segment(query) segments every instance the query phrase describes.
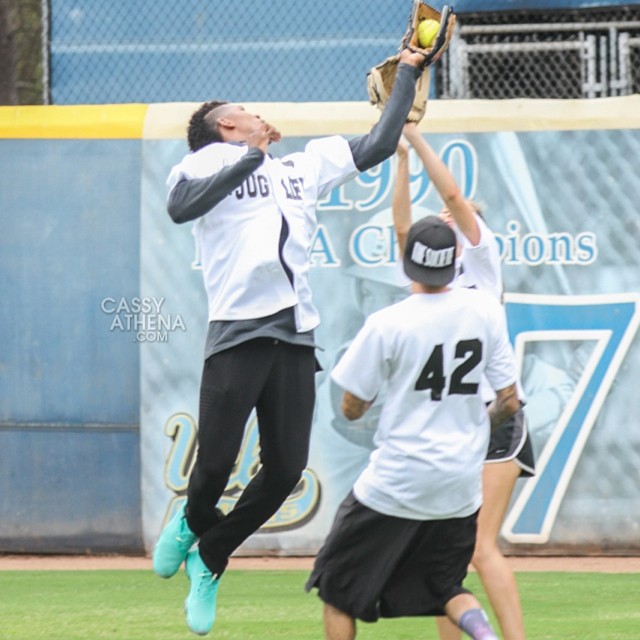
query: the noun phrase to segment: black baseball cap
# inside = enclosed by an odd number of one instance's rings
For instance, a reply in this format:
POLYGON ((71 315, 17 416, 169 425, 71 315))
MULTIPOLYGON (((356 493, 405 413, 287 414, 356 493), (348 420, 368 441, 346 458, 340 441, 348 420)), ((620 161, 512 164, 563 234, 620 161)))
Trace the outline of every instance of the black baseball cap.
POLYGON ((455 273, 456 236, 452 229, 436 216, 426 216, 413 224, 409 229, 403 261, 404 271, 411 280, 428 286, 437 287, 445 286, 453 280, 455 273))

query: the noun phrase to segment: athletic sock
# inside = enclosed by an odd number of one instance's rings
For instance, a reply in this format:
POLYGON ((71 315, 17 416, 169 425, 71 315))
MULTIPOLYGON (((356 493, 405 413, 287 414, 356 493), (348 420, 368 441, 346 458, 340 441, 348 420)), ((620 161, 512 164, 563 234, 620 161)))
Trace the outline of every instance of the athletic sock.
POLYGON ((484 610, 478 608, 468 610, 461 616, 458 622, 458 626, 474 640, 499 640, 491 626, 484 610))

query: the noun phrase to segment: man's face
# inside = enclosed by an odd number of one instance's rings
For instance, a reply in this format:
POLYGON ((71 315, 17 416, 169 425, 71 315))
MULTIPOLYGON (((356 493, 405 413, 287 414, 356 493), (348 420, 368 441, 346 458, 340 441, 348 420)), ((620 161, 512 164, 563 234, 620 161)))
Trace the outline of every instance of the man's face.
POLYGON ((230 109, 227 117, 233 121, 238 131, 248 135, 266 123, 260 116, 248 113, 242 106, 234 104, 235 105, 230 105, 230 109))
POLYGON ((265 121, 259 116, 248 113, 241 105, 235 104, 225 104, 212 111, 209 115, 214 121, 218 122, 221 132, 226 139, 224 132, 226 128, 230 127, 233 132, 233 139, 238 141, 246 139, 250 134, 254 132, 260 127, 265 125, 265 121))

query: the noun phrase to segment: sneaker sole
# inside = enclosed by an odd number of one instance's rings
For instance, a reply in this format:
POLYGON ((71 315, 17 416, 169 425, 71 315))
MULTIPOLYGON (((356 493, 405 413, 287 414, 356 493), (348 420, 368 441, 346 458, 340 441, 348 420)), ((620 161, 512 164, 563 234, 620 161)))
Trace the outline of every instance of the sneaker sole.
POLYGON ((207 630, 197 630, 193 628, 189 622, 188 615, 188 609, 187 605, 188 597, 184 602, 184 608, 187 626, 191 632, 197 635, 202 636, 206 635, 210 632, 213 627, 213 625, 207 630))

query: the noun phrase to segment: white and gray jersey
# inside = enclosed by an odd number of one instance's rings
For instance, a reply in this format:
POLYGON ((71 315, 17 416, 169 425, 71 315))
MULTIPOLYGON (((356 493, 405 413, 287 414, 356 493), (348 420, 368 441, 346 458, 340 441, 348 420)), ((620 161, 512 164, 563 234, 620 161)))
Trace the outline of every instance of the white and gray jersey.
POLYGON ((368 134, 349 141, 339 136, 311 140, 303 151, 277 160, 247 145, 216 142, 188 155, 173 168, 169 177, 168 211, 176 224, 196 220, 195 231, 208 299, 210 325, 207 341, 206 355, 254 337, 275 336, 294 343, 313 345, 313 330, 319 323, 318 314, 312 302, 308 279, 308 254, 316 223, 316 202, 333 188, 380 163, 394 153, 415 94, 415 82, 420 73, 418 68, 405 64, 399 64, 393 92, 379 121, 368 134))
MULTIPOLYGON (((358 172, 347 139, 337 136, 311 140, 303 151, 277 159, 266 156, 261 164, 207 214, 198 218, 195 224, 196 245, 200 256, 208 299, 210 321, 244 320, 269 316, 285 308, 296 307, 296 329, 301 332, 312 330, 319 324, 318 314, 312 303, 308 277, 308 255, 313 234, 317 226, 316 215, 317 200, 334 187, 356 176, 358 172)), ((185 157, 171 172, 168 181, 170 189, 183 180, 198 179, 216 174, 226 167, 237 163, 249 150, 244 144, 215 143, 185 157)))
POLYGON ((516 366, 507 333, 504 309, 490 293, 457 287, 438 294, 413 294, 406 299, 371 315, 331 374, 335 383, 364 401, 372 401, 386 382, 387 391, 374 441, 375 449, 366 468, 355 483, 354 494, 366 506, 391 516, 413 519, 438 519, 469 516, 481 506, 481 475, 490 436, 489 417, 479 388, 483 375, 495 390, 505 388, 516 382, 516 366))

